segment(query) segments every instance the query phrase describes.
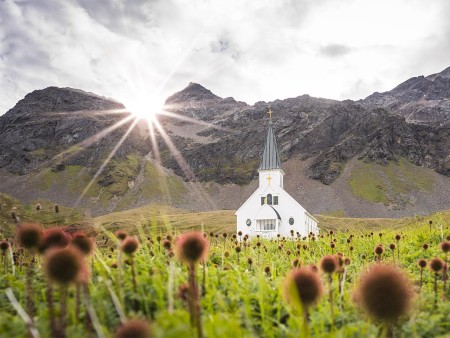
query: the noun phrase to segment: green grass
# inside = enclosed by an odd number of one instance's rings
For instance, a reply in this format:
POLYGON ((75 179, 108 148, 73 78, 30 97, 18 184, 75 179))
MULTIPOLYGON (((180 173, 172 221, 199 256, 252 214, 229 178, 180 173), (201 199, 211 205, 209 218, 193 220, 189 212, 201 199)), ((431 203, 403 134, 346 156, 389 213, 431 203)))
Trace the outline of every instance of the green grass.
POLYGON ((35 222, 41 224, 45 227, 60 225, 64 226, 84 221, 81 210, 77 210, 59 205, 59 213, 55 213, 54 208, 54 203, 44 200, 39 200, 32 204, 26 205, 6 194, 0 193, 0 203, 2 207, 0 211, 0 224, 2 224, 2 235, 6 238, 10 238, 13 236, 15 229, 15 225, 10 213, 14 212, 18 216, 21 222, 35 222), (36 205, 41 204, 41 210, 36 210, 36 205))
POLYGON ((129 231, 135 231, 136 226, 145 227, 150 227, 156 231, 169 231, 176 228, 178 231, 195 230, 200 230, 203 226, 215 232, 225 232, 230 233, 234 230, 236 219, 233 211, 228 210, 204 212, 192 212, 163 205, 150 205, 142 207, 113 213, 97 217, 91 220, 93 225, 98 228, 103 227, 109 230, 114 231, 120 228, 129 231))
MULTIPOLYGON (((100 232, 97 238, 97 250, 95 256, 87 260, 88 265, 93 267, 89 283, 90 300, 98 320, 99 328, 106 337, 112 337, 120 323, 119 312, 123 312, 127 318, 144 317, 151 323, 155 337, 195 337, 195 332, 190 328, 188 307, 177 295, 178 286, 188 281, 187 269, 177 259, 166 252, 156 240, 157 235, 164 236, 167 230, 174 237, 187 230, 200 227, 204 221, 204 231, 223 232, 220 223, 227 225, 232 212, 196 213, 190 214, 164 205, 126 211, 96 218, 95 222, 100 232), (117 241, 111 232, 119 228, 124 229, 138 237, 141 245, 134 259, 138 292, 133 291, 130 266, 124 263, 122 270, 122 283, 118 282, 118 269, 112 268, 118 258, 117 241), (118 298, 118 308, 114 305, 113 296, 118 298), (169 310, 169 301, 173 301, 173 310, 169 310), (109 293, 108 282, 113 292, 109 293)), ((450 301, 442 300, 442 277, 438 278, 439 294, 437 308, 433 309, 433 275, 427 269, 424 273, 424 284, 419 294, 419 270, 415 263, 420 258, 445 257, 439 247, 442 237, 450 234, 450 210, 427 217, 397 220, 369 219, 355 219, 320 216, 335 228, 336 250, 352 259, 344 284, 342 310, 338 310, 338 296, 337 275, 333 280, 334 314, 334 329, 331 324, 327 277, 320 274, 325 289, 324 296, 310 310, 309 328, 313 337, 379 337, 382 329, 380 324, 368 318, 352 299, 353 290, 357 287, 359 275, 375 262, 374 246, 381 242, 387 248, 382 257, 384 262, 393 263, 393 254, 387 247, 398 233, 403 236, 399 243, 400 259, 395 256, 397 267, 403 270, 414 285, 413 305, 409 314, 395 324, 394 333, 395 337, 446 337, 450 331, 450 301), (355 250, 351 251, 346 241, 351 234, 355 236, 350 241, 355 250), (426 252, 421 248, 424 242, 431 246, 426 252), (379 227, 371 229, 363 228, 371 224, 379 227), (428 220, 434 220, 430 231, 428 220), (368 234, 377 228, 374 237, 368 234)), ((209 238, 210 248, 205 273, 205 292, 201 300, 202 320, 205 337, 299 337, 301 330, 301 319, 283 298, 283 282, 294 258, 300 258, 303 265, 317 264, 323 255, 332 253, 329 243, 332 239, 326 230, 313 242, 300 239, 290 240, 262 240, 259 250, 254 239, 250 246, 242 248, 239 259, 230 235, 225 241, 222 236, 209 238), (247 258, 252 258, 254 263, 250 269, 247 258), (267 266, 271 274, 263 272, 267 266)), ((27 337, 26 326, 5 296, 4 290, 11 288, 21 305, 25 308, 25 268, 17 265, 13 274, 10 264, 5 274, 0 260, 0 332, 6 337, 27 337)), ((34 298, 38 313, 34 318, 41 337, 49 337, 49 321, 45 291, 46 279, 42 271, 45 257, 38 257, 33 280, 35 292, 34 298)), ((75 314, 75 288, 71 286, 68 299, 67 336, 76 338, 88 336, 85 326, 86 307, 81 306, 81 316, 78 321, 75 314)), ((202 286, 202 265, 197 266, 197 279, 202 286)), ((54 295, 58 309, 59 289, 56 285, 54 295)), ((8 207, 14 205, 14 200, 7 200, 8 207)), ((30 257, 24 255, 23 260, 27 261, 30 257)))
POLYGON ((429 169, 423 168, 416 166, 404 159, 401 159, 397 162, 391 162, 385 166, 374 163, 366 163, 359 161, 353 170, 348 181, 352 192, 356 196, 368 202, 388 204, 395 203, 405 198, 404 195, 415 191, 427 192, 433 190, 435 185, 435 181, 429 169))
POLYGON ((183 195, 186 191, 186 189, 183 183, 179 177, 175 176, 169 176, 163 172, 159 171, 155 164, 149 161, 146 164, 144 173, 145 181, 141 184, 139 188, 140 194, 144 197, 149 198, 153 196, 163 196, 168 195, 167 197, 175 201, 178 201, 182 199, 183 195))

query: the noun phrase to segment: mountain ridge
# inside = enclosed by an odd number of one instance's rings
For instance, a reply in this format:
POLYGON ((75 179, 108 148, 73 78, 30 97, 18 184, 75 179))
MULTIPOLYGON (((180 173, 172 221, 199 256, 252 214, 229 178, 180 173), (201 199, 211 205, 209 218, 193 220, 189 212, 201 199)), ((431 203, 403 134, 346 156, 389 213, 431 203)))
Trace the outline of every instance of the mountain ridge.
MULTIPOLYGON (((450 176, 450 148, 449 107, 450 87, 449 68, 440 73, 411 78, 388 92, 373 94, 359 101, 316 98, 306 95, 268 102, 260 101, 252 105, 229 98, 222 98, 199 84, 192 83, 166 100, 166 109, 175 114, 199 120, 200 124, 165 116, 158 118, 192 173, 188 177, 159 131, 155 135, 162 166, 159 170, 145 127, 136 127, 131 131, 109 163, 95 176, 114 147, 131 126, 131 115, 119 101, 76 89, 51 87, 29 93, 5 114, 0 117, 0 177, 4 179, 1 190, 14 195, 14 185, 28 183, 34 197, 44 188, 55 193, 56 181, 70 181, 74 193, 58 197, 72 204, 82 192, 75 185, 87 184, 95 178, 81 205, 92 208, 98 213, 140 205, 146 202, 163 201, 162 190, 145 184, 148 180, 157 184, 160 171, 170 181, 168 202, 176 206, 201 210, 207 206, 193 202, 195 186, 214 191, 214 199, 220 206, 237 207, 239 198, 233 203, 225 202, 220 195, 232 185, 235 192, 255 181, 264 142, 267 123, 264 118, 269 106, 274 110, 273 123, 283 164, 295 159, 303 165, 290 173, 298 180, 306 183, 310 179, 328 186, 350 189, 340 178, 351 161, 386 166, 406 160, 414 165, 432 170, 446 177, 450 176), (112 130, 109 135, 95 136, 103 130, 112 130)), ((382 199, 385 212, 407 208, 423 198, 412 192, 395 191, 395 179, 390 186, 392 198, 382 199)), ((449 189, 448 180, 429 174, 443 186, 442 193, 449 189)), ((380 168, 378 182, 386 180, 386 173, 382 173, 380 168)), ((448 198, 443 197, 439 205, 445 205, 448 198)), ((330 208, 339 206, 335 203, 328 203, 330 208)), ((320 189, 320 185, 313 184, 314 189, 320 189)), ((433 196, 442 196, 436 190, 433 196)))

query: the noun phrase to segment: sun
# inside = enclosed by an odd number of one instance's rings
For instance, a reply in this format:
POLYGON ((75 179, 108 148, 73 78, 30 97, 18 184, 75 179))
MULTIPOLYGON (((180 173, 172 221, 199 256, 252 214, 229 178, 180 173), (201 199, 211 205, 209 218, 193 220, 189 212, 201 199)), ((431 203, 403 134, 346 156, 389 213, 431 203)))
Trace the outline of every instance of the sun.
POLYGON ((161 100, 155 98, 142 96, 136 96, 125 101, 125 108, 138 118, 146 120, 150 122, 155 122, 158 114, 162 113, 164 109, 164 102, 161 100))

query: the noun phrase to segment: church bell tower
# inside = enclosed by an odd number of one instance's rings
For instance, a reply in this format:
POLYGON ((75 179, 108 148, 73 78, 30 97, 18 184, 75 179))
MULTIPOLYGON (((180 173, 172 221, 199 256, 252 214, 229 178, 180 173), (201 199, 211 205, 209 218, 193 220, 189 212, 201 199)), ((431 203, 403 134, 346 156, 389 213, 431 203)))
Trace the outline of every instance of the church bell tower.
POLYGON ((272 114, 272 110, 270 108, 268 112, 269 118, 269 123, 266 140, 265 147, 263 153, 262 160, 258 171, 259 173, 259 187, 264 187, 268 186, 274 187, 278 186, 283 188, 283 181, 284 173, 281 167, 281 163, 276 140, 275 135, 273 129, 272 114))

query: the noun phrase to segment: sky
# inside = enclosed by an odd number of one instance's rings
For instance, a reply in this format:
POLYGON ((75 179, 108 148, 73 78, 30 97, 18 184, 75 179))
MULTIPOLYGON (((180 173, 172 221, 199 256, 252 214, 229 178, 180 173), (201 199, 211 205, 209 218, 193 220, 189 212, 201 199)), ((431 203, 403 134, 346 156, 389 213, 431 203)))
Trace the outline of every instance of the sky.
POLYGON ((52 86, 77 88, 116 99, 128 105, 139 101, 150 105, 163 103, 168 96, 186 87, 190 81, 199 83, 221 97, 230 97, 252 104, 257 101, 268 101, 308 94, 312 96, 336 99, 361 99, 376 91, 382 92, 389 90, 410 77, 437 73, 450 66, 450 0, 258 0, 253 1, 233 0, 163 0, 159 1, 131 0, 94 1, 90 0, 0 0, 0 114, 4 113, 31 91, 52 86))

